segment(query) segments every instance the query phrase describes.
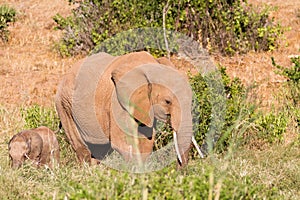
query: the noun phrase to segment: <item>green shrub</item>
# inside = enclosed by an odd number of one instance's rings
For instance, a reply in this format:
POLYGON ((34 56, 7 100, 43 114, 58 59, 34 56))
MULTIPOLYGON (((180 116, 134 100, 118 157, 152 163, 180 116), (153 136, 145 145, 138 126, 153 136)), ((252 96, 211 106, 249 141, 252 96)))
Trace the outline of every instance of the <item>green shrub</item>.
POLYGON ((284 67, 277 64, 276 63, 274 58, 272 57, 271 56, 273 66, 277 67, 278 70, 279 68, 279 74, 283 75, 284 76, 296 86, 299 86, 300 80, 300 56, 294 56, 296 57, 291 57, 292 66, 290 67, 284 67))
POLYGON ((16 19, 16 11, 15 9, 10 7, 6 5, 1 5, 0 8, 0 38, 4 41, 6 42, 8 40, 9 32, 7 29, 10 22, 14 22, 16 19))
MULTIPOLYGON (((65 18, 58 14, 54 16, 54 20, 57 24, 57 28, 64 30, 64 35, 58 46, 60 53, 66 56, 83 53, 85 54, 90 52, 103 41, 121 32, 142 27, 162 28, 163 24, 163 10, 168 1, 165 25, 166 29, 179 32, 188 36, 201 43, 202 47, 207 47, 225 54, 243 53, 252 50, 273 50, 278 45, 277 42, 283 31, 280 25, 274 23, 273 19, 269 19, 270 8, 265 8, 261 10, 256 9, 245 1, 237 0, 212 0, 208 1, 204 0, 182 0, 178 1, 172 0, 160 0, 156 1, 142 0, 138 1, 134 0, 84 0, 79 2, 79 6, 74 9, 71 16, 65 18)), ((123 38, 123 42, 118 45, 132 43, 131 38, 123 38)), ((70 0, 73 4, 77 0, 70 0)))
POLYGON ((59 126, 59 120, 56 114, 55 110, 54 110, 50 108, 45 108, 38 105, 33 105, 33 106, 21 109, 21 114, 22 116, 25 121, 25 126, 24 128, 28 129, 35 128, 41 126, 46 126, 53 130, 56 130, 59 126))
MULTIPOLYGON (((115 34, 114 36, 96 45, 91 53, 105 52, 115 56, 123 55, 124 54, 137 51, 146 50, 150 52, 153 56, 160 57, 167 55, 167 49, 165 44, 164 35, 163 29, 155 28, 138 28, 136 29, 132 29, 115 34)), ((166 38, 168 41, 168 47, 169 51, 173 53, 178 52, 178 39, 181 38, 180 35, 170 31, 166 31, 166 38)))
MULTIPOLYGON (((203 139, 203 133, 209 133, 209 131, 212 131, 213 138, 209 138, 206 134, 205 139, 205 143, 202 148, 207 148, 209 140, 212 140, 212 146, 217 152, 221 152, 226 151, 233 141, 234 140, 247 129, 249 128, 248 125, 253 118, 255 109, 253 105, 246 101, 246 97, 247 93, 246 89, 238 78, 231 80, 229 76, 226 73, 226 67, 221 67, 219 71, 221 78, 219 81, 215 81, 218 80, 213 76, 204 77, 207 82, 213 82, 213 90, 208 93, 209 96, 204 99, 208 99, 210 104, 214 104, 213 109, 210 108, 197 103, 198 107, 195 112, 194 117, 206 121, 205 124, 206 130, 199 127, 203 126, 202 122, 198 124, 198 128, 199 129, 195 129, 196 139, 197 140, 201 134, 203 139), (214 125, 208 124, 206 123, 212 123, 212 120, 215 120, 214 125), (199 115, 197 114, 205 111, 205 114, 199 115), (202 108, 208 108, 208 110, 204 109, 202 108), (224 90, 221 89, 223 86, 224 90), (222 83, 218 82, 221 81, 222 83)), ((203 96, 198 96, 197 102, 203 100, 203 96)), ((202 94, 201 90, 197 90, 193 91, 198 94, 202 94)), ((196 83, 196 85, 200 83, 196 83)))
POLYGON ((23 119, 25 122, 24 129, 28 129, 35 128, 41 126, 45 126, 53 130, 53 131, 57 131, 56 134, 58 141, 60 145, 62 161, 63 164, 68 164, 73 163, 69 161, 74 161, 76 157, 76 156, 70 145, 66 136, 63 130, 58 130, 60 121, 56 113, 55 109, 51 108, 46 108, 38 105, 34 105, 29 107, 23 108, 21 110, 21 115, 23 119))
POLYGON ((287 106, 289 111, 289 118, 293 120, 297 125, 298 131, 300 128, 300 99, 300 56, 296 56, 291 58, 292 66, 288 67, 284 67, 277 64, 276 64, 274 59, 272 56, 272 64, 279 70, 276 72, 284 76, 288 79, 286 86, 285 84, 285 89, 286 93, 285 97, 288 101, 289 102, 287 106))
POLYGON ((284 134, 286 131, 288 123, 288 119, 285 113, 281 113, 275 114, 272 112, 269 113, 260 115, 255 122, 256 126, 258 130, 258 138, 263 139, 269 143, 278 143, 282 142, 284 138, 284 134))
MULTIPOLYGON (((226 73, 226 69, 222 67, 217 74, 221 74, 221 79, 218 80, 215 73, 210 74, 203 77, 200 73, 190 77, 190 83, 194 93, 193 100, 193 128, 196 141, 202 146, 202 150, 208 153, 209 143, 211 143, 213 149, 215 146, 217 151, 223 151, 227 149, 233 136, 229 133, 233 126, 235 126, 237 121, 245 123, 253 118, 254 112, 249 103, 245 102, 246 90, 239 79, 231 80, 226 73)), ((157 134, 157 139, 155 142, 155 149, 163 146, 173 140, 172 133, 170 127, 159 123, 157 134)), ((192 153, 192 157, 197 156, 197 151, 193 148, 192 153)))

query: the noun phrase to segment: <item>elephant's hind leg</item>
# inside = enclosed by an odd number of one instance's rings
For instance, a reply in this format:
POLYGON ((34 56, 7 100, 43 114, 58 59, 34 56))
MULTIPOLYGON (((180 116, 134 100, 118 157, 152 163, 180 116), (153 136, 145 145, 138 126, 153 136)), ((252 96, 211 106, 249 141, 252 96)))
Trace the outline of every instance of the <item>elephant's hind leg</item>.
POLYGON ((69 140, 71 145, 75 152, 80 163, 86 162, 90 164, 91 162, 91 153, 88 149, 87 147, 82 140, 82 139, 72 116, 71 109, 68 109, 68 106, 64 105, 62 101, 57 100, 56 103, 56 108, 61 121, 63 127, 68 139, 69 140))

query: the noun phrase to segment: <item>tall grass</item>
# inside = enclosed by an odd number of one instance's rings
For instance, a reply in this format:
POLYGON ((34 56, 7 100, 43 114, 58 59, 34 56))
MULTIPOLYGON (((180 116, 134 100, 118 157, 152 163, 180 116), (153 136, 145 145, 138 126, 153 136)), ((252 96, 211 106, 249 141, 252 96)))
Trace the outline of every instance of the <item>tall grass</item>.
MULTIPOLYGON (((209 159, 201 161, 197 160, 191 162, 187 168, 182 171, 177 171, 171 166, 161 171, 145 174, 129 174, 126 172, 117 171, 101 166, 88 166, 68 165, 62 166, 58 169, 52 171, 44 169, 37 169, 30 166, 24 166, 18 170, 12 170, 7 165, 1 166, 0 191, 0 195, 6 199, 208 199, 212 199, 218 197, 221 199, 269 199, 299 197, 297 185, 297 176, 299 177, 299 170, 295 166, 299 162, 289 162, 295 167, 283 170, 284 165, 270 164, 267 159, 256 162, 256 156, 243 153, 238 158, 227 161, 228 167, 226 171, 222 171, 221 165, 212 165, 209 159), (275 167, 269 171, 266 167, 275 167), (298 176, 291 175, 298 172, 298 176), (280 180, 275 181, 279 176, 280 180)), ((220 159, 217 161, 221 164, 224 160, 220 159)))
POLYGON ((69 144, 64 138, 63 133, 59 133, 62 159, 60 167, 52 170, 44 168, 37 169, 27 163, 18 170, 10 169, 7 148, 7 143, 12 133, 6 134, 12 125, 18 125, 16 129, 27 127, 29 122, 33 123, 32 118, 20 122, 20 116, 24 119, 32 113, 38 111, 40 118, 34 120, 37 126, 46 119, 52 118, 46 125, 50 126, 57 119, 56 115, 48 114, 54 112, 53 108, 43 108, 35 106, 21 109, 7 109, 1 108, 1 127, 7 130, 2 130, 0 147, 0 196, 4 199, 300 199, 299 189, 300 185, 300 169, 299 144, 295 143, 285 146, 280 143, 272 144, 271 148, 260 150, 254 150, 245 145, 240 145, 247 129, 240 126, 252 126, 252 122, 243 124, 241 118, 246 119, 241 116, 229 131, 238 137, 232 137, 227 151, 220 154, 212 154, 204 159, 194 158, 185 169, 177 172, 175 162, 159 171, 143 174, 134 174, 109 168, 103 164, 95 166, 81 165, 77 164, 75 156, 69 144))

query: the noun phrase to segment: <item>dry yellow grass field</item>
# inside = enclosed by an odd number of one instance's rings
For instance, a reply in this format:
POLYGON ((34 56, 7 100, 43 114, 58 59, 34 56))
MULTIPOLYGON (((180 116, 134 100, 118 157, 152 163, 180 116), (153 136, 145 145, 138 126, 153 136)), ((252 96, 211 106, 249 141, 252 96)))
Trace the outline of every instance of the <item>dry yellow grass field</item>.
POLYGON ((68 15, 72 8, 67 1, 55 0, 50 2, 45 0, 40 1, 32 0, 27 1, 9 0, 1 0, 0 4, 8 4, 15 8, 18 12, 17 21, 9 27, 11 33, 9 42, 5 44, 0 44, 0 80, 1 84, 0 91, 2 105, 12 106, 23 105, 29 105, 35 103, 49 106, 53 103, 53 98, 59 78, 74 62, 77 58, 61 58, 54 50, 54 43, 60 39, 61 32, 53 30, 55 23, 51 18, 57 13, 64 15, 68 15))

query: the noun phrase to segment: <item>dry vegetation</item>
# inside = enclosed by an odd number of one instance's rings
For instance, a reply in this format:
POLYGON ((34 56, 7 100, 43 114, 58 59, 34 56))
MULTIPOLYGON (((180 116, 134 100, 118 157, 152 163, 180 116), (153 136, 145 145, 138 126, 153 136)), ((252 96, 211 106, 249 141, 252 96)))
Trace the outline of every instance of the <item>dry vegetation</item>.
MULTIPOLYGON (((80 57, 62 58, 54 51, 54 43, 59 40, 61 32, 53 29, 55 25, 52 18, 57 12, 65 16, 69 14, 72 8, 66 0, 54 0, 50 2, 45 0, 28 0, 24 1, 18 0, 0 0, 0 4, 7 4, 13 6, 18 12, 18 20, 10 26, 10 38, 8 43, 0 43, 0 94, 1 98, 0 105, 0 123, 1 149, 6 149, 6 144, 2 142, 23 127, 24 123, 20 115, 20 107, 36 104, 52 107, 57 84, 60 78, 80 57)), ((258 5, 267 4, 279 8, 272 12, 272 16, 285 27, 291 27, 284 35, 279 49, 273 52, 251 52, 245 55, 238 55, 231 57, 223 57, 218 55, 214 57, 215 62, 227 67, 228 74, 232 77, 239 77, 247 87, 257 84, 252 93, 252 100, 261 103, 261 108, 268 109, 277 104, 282 84, 285 80, 282 76, 275 74, 271 61, 272 55, 281 66, 291 66, 289 55, 300 54, 300 0, 249 0, 249 2, 258 5)), ((292 188, 283 190, 288 193, 284 195, 287 199, 300 196, 299 192, 293 187, 293 181, 298 182, 292 175, 299 171, 299 153, 293 150, 287 152, 295 159, 285 162, 280 159, 288 155, 282 152, 272 152, 277 147, 272 147, 267 153, 257 152, 252 152, 249 161, 245 159, 249 157, 248 152, 240 152, 240 157, 230 162, 230 172, 233 177, 240 176, 259 176, 254 184, 263 184, 271 188, 273 184, 278 185, 280 180, 286 178, 291 180, 288 186, 292 188), (279 164, 269 162, 274 157, 279 164), (269 172, 267 167, 272 168, 269 172)), ((55 178, 56 187, 61 187, 63 191, 70 189, 62 186, 69 175, 68 168, 60 171, 55 178)), ((80 178, 79 171, 74 171, 77 180, 89 183, 95 180, 80 178)), ((14 172, 13 176, 29 176, 28 171, 14 172)), ((42 178, 46 181, 53 181, 52 175, 44 174, 42 178)), ((136 177, 125 177, 124 179, 135 185, 136 177)), ((7 155, 1 151, 0 159, 7 161, 7 155)), ((90 169, 86 173, 99 173, 94 169, 90 169)), ((108 177, 115 176, 108 170, 108 177)), ((139 191, 139 187, 128 191, 139 191)), ((38 182, 39 178, 29 180, 38 182)), ((53 189, 45 188, 45 192, 53 189)), ((170 175, 175 177, 173 170, 170 175)), ((191 166, 197 168, 194 162, 191 166)), ((8 184, 14 185, 14 180, 8 184)), ((39 176, 34 170, 34 175, 39 176)), ((102 174, 102 179, 106 176, 102 174)), ((166 174, 164 177, 170 178, 166 174)), ((99 182, 103 180, 97 178, 99 182)), ((56 191, 52 196, 55 197, 56 191)), ((25 195, 28 199, 31 197, 25 195)))
POLYGON ((58 12, 66 15, 70 12, 71 8, 67 1, 55 0, 50 3, 44 0, 40 1, 33 0, 29 1, 9 1, 1 0, 0 4, 7 4, 13 6, 18 12, 18 18, 16 22, 10 26, 11 33, 9 42, 5 44, 1 44, 0 55, 0 75, 1 85, 0 89, 1 97, 1 104, 10 106, 25 105, 29 105, 35 103, 48 106, 52 105, 53 99, 58 81, 60 76, 75 62, 76 58, 62 59, 54 50, 54 42, 60 38, 60 32, 53 29, 55 24, 52 18, 58 12))
POLYGON ((233 57, 217 57, 216 61, 227 67, 227 72, 233 77, 239 77, 246 86, 251 86, 256 83, 258 87, 257 87, 254 92, 257 98, 257 102, 261 102, 261 107, 269 108, 276 103, 280 86, 285 79, 275 73, 275 69, 271 62, 272 55, 278 63, 283 66, 290 66, 291 64, 289 56, 294 55, 299 55, 300 45, 300 20, 299 16, 300 2, 298 1, 270 0, 266 1, 260 0, 249 0, 255 5, 261 5, 266 4, 274 7, 277 9, 272 12, 272 16, 284 27, 287 29, 282 39, 280 48, 273 52, 251 52, 245 55, 237 55, 233 57))

